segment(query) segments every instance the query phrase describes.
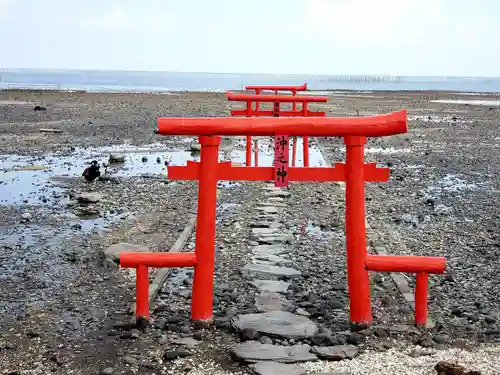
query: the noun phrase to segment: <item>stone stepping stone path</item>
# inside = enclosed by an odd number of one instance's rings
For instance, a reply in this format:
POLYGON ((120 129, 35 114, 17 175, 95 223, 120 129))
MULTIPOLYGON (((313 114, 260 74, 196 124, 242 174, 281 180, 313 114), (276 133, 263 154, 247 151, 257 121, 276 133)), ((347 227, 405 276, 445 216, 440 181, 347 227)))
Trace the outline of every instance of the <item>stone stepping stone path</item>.
POLYGON ((354 345, 312 346, 306 344, 294 345, 274 345, 269 337, 282 339, 284 343, 310 339, 318 334, 319 328, 316 323, 303 314, 303 309, 297 308, 285 296, 291 284, 290 279, 302 277, 302 272, 295 267, 293 260, 289 258, 290 246, 294 241, 294 235, 287 232, 280 220, 279 213, 286 206, 285 199, 291 195, 288 191, 266 184, 263 189, 267 200, 257 204, 255 220, 251 225, 250 243, 251 247, 251 261, 243 267, 242 274, 257 291, 254 303, 258 313, 236 315, 232 322, 232 327, 246 337, 231 349, 231 355, 238 361, 249 364, 249 368, 256 374, 265 375, 303 375, 307 372, 297 363, 321 359, 328 360, 339 360, 353 358, 357 353, 357 349, 354 345), (268 343, 262 338, 268 338, 268 343), (260 334, 261 340, 257 341, 260 334))

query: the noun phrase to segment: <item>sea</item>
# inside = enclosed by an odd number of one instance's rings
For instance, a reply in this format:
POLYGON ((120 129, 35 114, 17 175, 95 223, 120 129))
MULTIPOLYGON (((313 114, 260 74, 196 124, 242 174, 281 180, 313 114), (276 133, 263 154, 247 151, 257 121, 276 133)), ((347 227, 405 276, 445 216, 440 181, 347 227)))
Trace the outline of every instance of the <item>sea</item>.
POLYGON ((243 90, 245 85, 299 85, 307 82, 308 90, 319 91, 351 90, 358 91, 445 91, 469 93, 500 93, 500 77, 444 77, 406 76, 344 75, 314 75, 223 73, 165 72, 139 71, 83 70, 47 70, 25 69, 0 69, 0 89, 30 89, 97 92, 154 92, 163 93, 183 91, 195 91, 224 92, 228 90, 243 90))

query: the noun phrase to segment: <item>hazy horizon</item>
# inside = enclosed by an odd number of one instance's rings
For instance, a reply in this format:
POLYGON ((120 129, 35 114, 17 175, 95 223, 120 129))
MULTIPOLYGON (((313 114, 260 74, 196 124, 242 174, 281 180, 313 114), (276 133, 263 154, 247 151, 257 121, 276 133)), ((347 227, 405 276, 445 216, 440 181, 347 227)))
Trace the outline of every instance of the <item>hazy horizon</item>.
POLYGON ((500 2, 493 0, 480 0, 473 2, 462 0, 281 0, 255 0, 251 3, 227 0, 152 0, 142 3, 132 0, 89 0, 85 2, 16 0, 0 0, 0 42, 4 53, 0 54, 0 67, 47 69, 190 72, 246 72, 253 74, 432 76, 461 77, 496 77, 500 75, 500 29, 500 2))
POLYGON ((222 72, 200 71, 185 71, 163 70, 135 70, 113 69, 86 69, 64 68, 34 68, 28 67, 24 68, 8 67, 9 68, 0 67, 0 74, 4 71, 8 71, 12 72, 17 71, 35 71, 69 72, 73 71, 104 72, 140 73, 169 73, 192 74, 207 74, 230 75, 256 75, 287 76, 313 76, 348 77, 391 77, 414 78, 454 78, 477 79, 500 79, 500 76, 464 76, 442 75, 399 75, 379 73, 366 73, 344 74, 325 74, 303 73, 271 73, 249 72, 222 72))

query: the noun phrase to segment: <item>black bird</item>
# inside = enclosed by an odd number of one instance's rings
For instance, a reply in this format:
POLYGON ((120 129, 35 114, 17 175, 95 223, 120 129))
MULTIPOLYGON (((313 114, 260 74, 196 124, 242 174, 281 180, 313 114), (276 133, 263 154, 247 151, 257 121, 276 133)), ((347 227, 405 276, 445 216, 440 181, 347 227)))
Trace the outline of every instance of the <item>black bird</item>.
POLYGON ((95 160, 93 161, 92 161, 90 166, 85 169, 82 175, 88 182, 92 182, 97 179, 101 175, 99 163, 95 160))

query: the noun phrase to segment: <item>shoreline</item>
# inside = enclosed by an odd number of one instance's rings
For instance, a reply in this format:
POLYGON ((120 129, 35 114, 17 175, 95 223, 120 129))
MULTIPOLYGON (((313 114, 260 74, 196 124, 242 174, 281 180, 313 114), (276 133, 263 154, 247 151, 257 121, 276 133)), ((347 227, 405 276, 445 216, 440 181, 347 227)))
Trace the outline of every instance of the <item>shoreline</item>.
MULTIPOLYGON (((220 89, 178 90, 125 90, 121 89, 111 90, 91 90, 69 89, 33 88, 0 88, 0 93, 44 94, 62 94, 66 93, 71 94, 92 94, 101 95, 105 94, 132 95, 144 94, 145 95, 165 95, 188 94, 224 94, 228 91, 238 92, 247 91, 236 88, 224 90, 220 89)), ((397 89, 399 90, 375 89, 353 89, 333 88, 331 89, 309 89, 298 94, 301 95, 313 95, 324 96, 336 94, 357 94, 400 95, 410 94, 419 95, 452 95, 459 96, 463 95, 468 96, 496 96, 500 97, 500 91, 470 91, 444 90, 411 90, 397 89)))

